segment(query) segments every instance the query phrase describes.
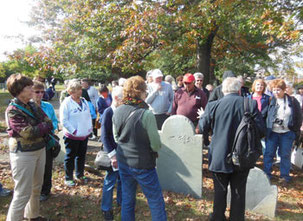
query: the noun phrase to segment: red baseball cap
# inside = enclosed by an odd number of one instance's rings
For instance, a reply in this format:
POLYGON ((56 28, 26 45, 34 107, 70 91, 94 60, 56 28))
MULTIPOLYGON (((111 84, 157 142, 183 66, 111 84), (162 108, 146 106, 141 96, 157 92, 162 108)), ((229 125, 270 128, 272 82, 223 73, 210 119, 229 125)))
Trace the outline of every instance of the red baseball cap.
POLYGON ((186 73, 183 78, 183 82, 190 83, 194 81, 195 81, 195 79, 194 75, 190 73, 186 73))

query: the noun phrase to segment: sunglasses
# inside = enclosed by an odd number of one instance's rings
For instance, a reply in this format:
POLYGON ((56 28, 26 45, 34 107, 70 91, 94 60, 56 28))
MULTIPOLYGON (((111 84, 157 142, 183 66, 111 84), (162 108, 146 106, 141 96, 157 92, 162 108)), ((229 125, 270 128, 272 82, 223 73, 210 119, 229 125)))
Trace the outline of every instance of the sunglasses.
POLYGON ((44 91, 34 91, 34 93, 38 94, 41 93, 39 94, 44 94, 44 91))
POLYGON ((193 84, 192 83, 192 82, 182 82, 187 85, 193 84))

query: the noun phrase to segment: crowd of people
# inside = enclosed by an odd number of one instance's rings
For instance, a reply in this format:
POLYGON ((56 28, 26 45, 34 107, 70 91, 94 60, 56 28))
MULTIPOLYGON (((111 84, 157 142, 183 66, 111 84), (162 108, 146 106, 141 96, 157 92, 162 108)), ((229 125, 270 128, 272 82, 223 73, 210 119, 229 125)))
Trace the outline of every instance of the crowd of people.
MULTIPOLYGON (((52 170, 53 158, 51 149, 46 148, 50 133, 57 134, 59 127, 63 132, 66 151, 64 161, 65 180, 64 184, 68 187, 73 187, 79 184, 86 185, 90 178, 85 176, 84 170, 88 140, 99 140, 110 159, 112 168, 106 172, 102 191, 101 209, 105 220, 113 220, 113 191, 116 185, 117 193, 117 205, 121 207, 121 218, 126 221, 135 220, 136 189, 139 184, 148 202, 153 220, 166 220, 165 204, 156 170, 156 161, 161 145, 159 133, 166 119, 172 115, 183 115, 191 121, 196 133, 203 134, 204 144, 209 147, 209 169, 212 173, 215 190, 213 212, 210 216, 210 220, 225 220, 227 185, 231 184, 231 201, 230 220, 244 220, 246 183, 249 171, 236 171, 231 163, 226 161, 226 157, 230 153, 237 128, 244 114, 244 98, 249 100, 250 109, 262 139, 264 159, 264 171, 271 180, 272 166, 275 158, 280 158, 280 183, 286 185, 291 181, 290 170, 291 166, 290 157, 294 141, 299 137, 302 119, 303 87, 298 89, 298 93, 294 94, 291 86, 281 79, 275 79, 271 76, 267 79, 256 79, 249 90, 242 76, 236 77, 232 71, 224 71, 222 84, 215 88, 212 84, 204 86, 204 77, 202 73, 180 75, 175 80, 171 75, 164 76, 160 69, 154 69, 146 73, 146 80, 139 76, 113 81, 111 87, 101 84, 98 91, 88 79, 73 79, 64 81, 66 89, 61 92, 60 99, 59 122, 51 104, 42 100, 46 91, 44 84, 38 79, 33 80, 20 74, 12 74, 7 81, 8 92, 14 97, 6 111, 6 119, 8 127, 10 158, 13 178, 15 183, 13 198, 7 216, 7 221, 32 220, 48 220, 39 215, 39 203, 50 198, 52 183, 52 170), (101 135, 97 132, 101 126, 101 135)), ((10 192, 1 186, 1 195, 6 196, 10 192)))

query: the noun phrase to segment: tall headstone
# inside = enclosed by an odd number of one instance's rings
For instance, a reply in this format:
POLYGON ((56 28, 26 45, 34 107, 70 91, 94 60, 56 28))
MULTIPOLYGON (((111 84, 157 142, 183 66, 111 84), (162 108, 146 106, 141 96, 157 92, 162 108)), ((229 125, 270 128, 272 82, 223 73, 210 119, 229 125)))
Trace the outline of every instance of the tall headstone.
MULTIPOLYGON (((250 210, 257 213, 265 215, 272 218, 275 217, 275 213, 276 209, 278 194, 278 190, 276 185, 270 185, 270 182, 265 173, 260 168, 254 167, 256 168, 251 169, 248 176, 246 190, 246 200, 245 205, 247 210, 250 210)), ((230 204, 230 197, 231 199, 230 191, 230 187, 229 187, 227 199, 228 204, 230 204)))
POLYGON ((196 198, 202 198, 202 135, 196 135, 194 131, 194 126, 188 118, 180 115, 176 115, 168 118, 163 124, 162 129, 159 133, 161 138, 162 145, 157 162, 157 171, 162 189, 178 193, 189 194, 196 198))

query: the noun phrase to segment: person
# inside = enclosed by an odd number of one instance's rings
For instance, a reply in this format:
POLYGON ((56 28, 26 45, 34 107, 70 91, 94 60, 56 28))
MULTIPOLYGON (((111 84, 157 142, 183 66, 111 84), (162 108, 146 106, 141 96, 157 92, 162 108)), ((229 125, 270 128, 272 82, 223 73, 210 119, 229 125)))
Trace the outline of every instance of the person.
POLYGON ((267 86, 265 90, 265 94, 270 95, 268 96, 273 97, 273 95, 271 85, 271 81, 275 80, 276 78, 275 76, 271 75, 264 78, 264 79, 267 86))
POLYGON ((212 84, 208 84, 204 87, 209 91, 209 95, 210 94, 213 92, 214 86, 212 84))
POLYGON ((125 78, 119 78, 118 82, 118 86, 123 87, 126 80, 125 78))
POLYGON ((11 193, 11 191, 5 188, 4 189, 1 183, 0 184, 0 197, 5 197, 10 195, 11 193))
POLYGON ((45 93, 46 93, 48 97, 48 101, 52 99, 54 97, 55 93, 55 90, 54 92, 53 88, 51 84, 45 91, 45 93))
MULTIPOLYGON (((34 81, 38 81, 44 84, 45 82, 45 78, 42 77, 38 75, 37 77, 36 75, 33 79, 34 81)), ((44 93, 43 96, 42 100, 45 101, 51 100, 50 99, 49 94, 48 93, 44 93)))
POLYGON ((57 82, 57 80, 53 75, 51 78, 51 84, 53 88, 54 91, 56 91, 55 86, 57 82))
MULTIPOLYGON (((34 93, 33 94, 33 100, 36 104, 37 106, 41 107, 44 112, 52 122, 53 126, 53 132, 58 129, 58 121, 53 107, 50 103, 42 101, 43 95, 45 93, 44 88, 44 84, 38 81, 33 81, 33 86, 32 88, 34 93)), ((41 191, 40 200, 40 201, 44 201, 48 199, 50 196, 51 189, 52 185, 52 176, 53 158, 51 149, 46 149, 46 157, 43 183, 41 191)))
POLYGON ((116 155, 117 157, 120 176, 122 184, 122 202, 121 217, 122 221, 135 221, 135 211, 136 191, 138 183, 147 199, 153 221, 159 221, 166 220, 165 204, 163 198, 162 192, 155 167, 156 163, 157 152, 161 147, 161 143, 157 128, 155 116, 148 110, 148 106, 144 101, 146 94, 146 85, 143 78, 139 76, 135 76, 130 78, 125 82, 123 90, 123 104, 116 109, 113 116, 113 132, 117 145, 116 155))
POLYGON ((65 98, 69 96, 69 95, 67 91, 67 87, 70 81, 71 80, 66 80, 65 79, 64 84, 65 89, 61 91, 59 100, 61 105, 61 103, 62 103, 65 98))
POLYGON ((176 79, 177 85, 177 87, 175 91, 180 90, 178 89, 183 88, 184 84, 183 86, 183 75, 179 75, 176 79))
MULTIPOLYGON (((218 86, 214 89, 209 98, 208 101, 209 102, 221 99, 224 95, 224 93, 222 91, 222 84, 218 86)), ((235 75, 232 71, 228 70, 223 73, 223 81, 228 77, 235 77, 235 75)))
POLYGON ((197 126, 198 122, 198 109, 199 111, 202 107, 203 111, 207 103, 207 98, 204 92, 200 89, 195 86, 195 76, 190 73, 186 73, 183 78, 184 88, 182 88, 175 92, 172 111, 171 114, 174 115, 181 115, 185 116, 190 119, 193 123, 195 127, 197 126))
POLYGON ((269 95, 265 94, 266 86, 266 84, 264 80, 262 79, 255 79, 252 85, 252 94, 248 95, 247 97, 250 99, 256 100, 258 105, 258 109, 261 113, 265 123, 266 120, 267 114, 271 98, 269 95))
POLYGON ((117 144, 116 143, 113 136, 112 121, 112 117, 114 112, 121 104, 123 92, 123 88, 117 85, 112 92, 113 101, 110 107, 106 108, 103 114, 102 119, 101 136, 101 140, 103 144, 104 150, 107 152, 110 159, 113 170, 107 171, 104 181, 102 194, 101 209, 105 220, 113 220, 114 216, 113 215, 112 205, 113 197, 113 190, 117 182, 117 203, 119 207, 122 203, 121 190, 121 182, 119 174, 116 153, 117 144))
POLYGON ((160 69, 154 69, 151 74, 153 78, 153 82, 149 84, 148 85, 148 95, 146 99, 146 102, 149 106, 156 118, 156 119, 158 130, 161 130, 162 126, 164 122, 169 116, 170 113, 172 109, 173 100, 173 96, 174 96, 172 87, 169 83, 162 81, 163 79, 163 75, 160 69))
POLYGON ((81 82, 82 88, 86 90, 90 99, 90 100, 94 106, 95 108, 96 110, 97 108, 97 101, 99 97, 98 91, 95 87, 91 86, 89 80, 87 79, 82 79, 81 82))
MULTIPOLYGON (((210 216, 210 220, 219 221, 226 220, 225 214, 226 208, 226 198, 229 183, 231 187, 231 195, 230 220, 244 220, 246 184, 249 170, 238 171, 234 169, 232 163, 226 160, 227 156, 231 151, 237 128, 241 121, 244 114, 244 98, 239 95, 241 84, 236 77, 227 77, 222 84, 222 92, 224 93, 224 97, 217 101, 209 102, 199 122, 199 128, 200 132, 206 135, 212 130, 213 131, 209 152, 209 169, 212 173, 214 186, 214 195, 213 212, 210 216)), ((262 116, 258 110, 256 100, 249 100, 250 112, 255 116, 254 120, 261 135, 265 134, 265 125, 262 116)))
POLYGON ((240 95, 243 97, 248 97, 250 95, 249 88, 245 86, 245 81, 243 77, 243 76, 240 75, 237 77, 241 83, 240 95))
POLYGON ((202 73, 198 72, 196 72, 195 74, 194 72, 195 82, 195 86, 200 89, 204 92, 207 98, 207 101, 209 97, 209 93, 208 89, 205 88, 207 87, 203 87, 204 75, 202 73))
POLYGON ((147 86, 148 84, 153 82, 153 79, 152 74, 151 76, 153 70, 151 70, 147 72, 146 77, 146 82, 147 86))
POLYGON ((266 121, 267 134, 266 135, 266 147, 264 155, 264 171, 271 180, 271 176, 273 159, 276 153, 278 147, 278 153, 281 159, 280 166, 280 177, 279 182, 283 184, 287 184, 292 180, 289 174, 291 166, 290 160, 292 147, 294 141, 296 137, 296 133, 299 133, 302 122, 302 113, 301 108, 299 103, 296 99, 291 97, 285 93, 286 85, 283 79, 276 79, 271 81, 271 85, 273 96, 268 111, 268 115, 266 121))
POLYGON ((46 115, 41 108, 31 101, 33 94, 32 85, 33 87, 33 81, 29 78, 20 74, 12 74, 7 80, 7 87, 9 92, 14 98, 6 109, 6 120, 8 127, 9 142, 10 160, 12 175, 15 185, 13 197, 8 212, 6 221, 21 221, 24 217, 33 220, 48 220, 39 215, 40 203, 39 199, 43 180, 45 164, 45 150, 48 134, 53 130, 53 125, 51 121, 46 115))
POLYGON ((81 98, 82 92, 82 87, 79 81, 71 81, 68 86, 67 90, 70 95, 69 97, 66 97, 60 106, 60 121, 62 125, 63 129, 64 137, 64 141, 66 152, 64 161, 65 179, 65 185, 69 187, 75 186, 75 183, 73 177, 74 166, 76 170, 76 178, 79 182, 84 184, 88 182, 88 178, 84 176, 84 170, 85 160, 87 148, 88 138, 92 131, 92 122, 89 105, 85 99, 81 98))
POLYGON ((174 92, 177 88, 175 80, 171 75, 166 75, 164 79, 165 82, 169 83, 172 87, 172 88, 174 92))
POLYGON ((99 95, 100 95, 97 101, 97 108, 99 115, 100 123, 101 123, 103 112, 104 114, 105 109, 111 106, 112 101, 112 97, 110 93, 109 92, 108 88, 104 84, 100 87, 99 91, 99 95))
POLYGON ((290 96, 294 96, 292 97, 296 98, 300 105, 300 106, 302 110, 302 98, 300 94, 295 94, 294 91, 292 84, 288 83, 286 83, 286 86, 285 93, 289 95, 290 96))
POLYGON ((91 101, 87 101, 87 102, 89 106, 92 122, 93 130, 94 131, 90 134, 89 139, 94 141, 97 140, 97 130, 96 125, 97 115, 97 111, 96 111, 94 106, 91 101))

